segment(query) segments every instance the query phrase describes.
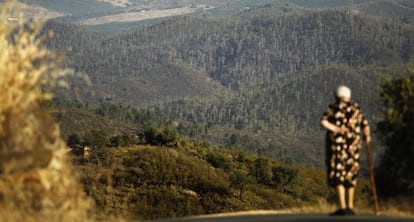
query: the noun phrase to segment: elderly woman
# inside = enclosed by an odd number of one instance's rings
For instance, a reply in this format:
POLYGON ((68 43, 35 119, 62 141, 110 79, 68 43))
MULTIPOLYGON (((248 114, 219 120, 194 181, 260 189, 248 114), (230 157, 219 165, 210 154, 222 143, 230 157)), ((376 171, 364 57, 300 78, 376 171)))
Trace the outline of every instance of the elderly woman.
POLYGON ((354 196, 357 176, 360 169, 360 165, 361 135, 363 133, 368 143, 371 140, 368 122, 363 115, 357 103, 351 102, 351 90, 345 86, 339 86, 336 91, 336 101, 328 107, 327 111, 323 115, 320 124, 327 130, 326 137, 326 159, 328 184, 336 190, 338 199, 339 209, 330 215, 355 215, 353 208, 354 196))

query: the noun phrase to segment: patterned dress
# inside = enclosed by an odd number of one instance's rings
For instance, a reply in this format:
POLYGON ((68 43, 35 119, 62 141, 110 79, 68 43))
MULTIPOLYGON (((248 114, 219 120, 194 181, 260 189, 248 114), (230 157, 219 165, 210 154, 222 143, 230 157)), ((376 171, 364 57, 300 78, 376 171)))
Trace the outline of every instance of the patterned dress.
POLYGON ((328 130, 326 134, 326 162, 327 168, 328 184, 333 187, 339 185, 343 185, 346 187, 352 187, 356 185, 356 179, 358 175, 360 167, 359 159, 360 161, 361 139, 362 141, 361 134, 364 128, 368 126, 368 122, 364 117, 358 105, 358 104, 350 102, 346 103, 338 103, 331 104, 321 118, 327 120, 338 127, 346 126, 349 130, 349 133, 345 134, 338 133, 334 133, 328 130))

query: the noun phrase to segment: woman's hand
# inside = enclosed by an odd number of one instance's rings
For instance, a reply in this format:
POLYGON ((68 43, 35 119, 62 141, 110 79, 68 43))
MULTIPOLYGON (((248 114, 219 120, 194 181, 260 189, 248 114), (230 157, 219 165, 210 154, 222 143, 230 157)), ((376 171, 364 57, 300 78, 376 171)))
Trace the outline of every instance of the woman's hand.
POLYGON ((351 131, 345 126, 341 126, 343 127, 337 127, 336 133, 337 133, 345 135, 349 133, 351 131))
POLYGON ((366 144, 367 142, 368 144, 371 143, 371 137, 372 136, 368 135, 366 136, 365 137, 366 144))

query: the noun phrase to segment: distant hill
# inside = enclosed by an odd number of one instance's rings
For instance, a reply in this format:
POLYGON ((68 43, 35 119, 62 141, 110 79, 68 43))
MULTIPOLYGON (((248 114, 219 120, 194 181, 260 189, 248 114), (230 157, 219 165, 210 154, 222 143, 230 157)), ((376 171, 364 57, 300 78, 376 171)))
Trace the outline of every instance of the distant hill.
POLYGON ((351 6, 359 4, 363 4, 365 3, 379 1, 377 0, 285 0, 288 2, 295 4, 299 6, 313 8, 325 8, 340 7, 351 6))
POLYGON ((80 109, 70 108, 72 109, 51 109, 50 112, 51 114, 56 120, 60 126, 61 131, 62 135, 65 139, 69 136, 73 134, 82 135, 82 134, 92 130, 99 130, 104 132, 111 136, 121 134, 125 132, 133 132, 138 130, 137 126, 133 126, 123 122, 111 120, 90 112, 80 109))
POLYGON ((410 23, 414 22, 414 1, 400 0, 393 1, 387 0, 381 0, 359 5, 354 7, 354 10, 357 11, 379 16, 389 17, 393 18, 398 19, 406 23, 410 23))
POLYGON ((63 14, 72 20, 75 20, 81 18, 87 18, 96 17, 104 15, 116 13, 121 11, 121 9, 112 5, 112 4, 106 2, 94 0, 63 0, 65 1, 57 0, 22 0, 21 2, 31 5, 36 6, 40 6, 47 9, 59 12, 63 14))

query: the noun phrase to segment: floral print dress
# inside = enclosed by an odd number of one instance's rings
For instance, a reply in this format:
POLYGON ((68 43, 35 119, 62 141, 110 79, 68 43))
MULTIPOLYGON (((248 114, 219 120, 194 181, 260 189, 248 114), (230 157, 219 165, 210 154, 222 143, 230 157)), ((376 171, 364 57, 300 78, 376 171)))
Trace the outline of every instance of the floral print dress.
POLYGON ((361 134, 363 129, 368 126, 368 122, 364 117, 358 105, 358 104, 350 102, 336 102, 338 103, 331 104, 321 118, 327 120, 338 127, 347 127, 349 131, 347 134, 335 133, 328 130, 326 134, 326 162, 327 168, 328 184, 333 187, 339 185, 343 185, 346 187, 352 187, 356 185, 356 181, 360 168, 360 161, 361 139, 362 141, 361 134))

